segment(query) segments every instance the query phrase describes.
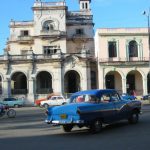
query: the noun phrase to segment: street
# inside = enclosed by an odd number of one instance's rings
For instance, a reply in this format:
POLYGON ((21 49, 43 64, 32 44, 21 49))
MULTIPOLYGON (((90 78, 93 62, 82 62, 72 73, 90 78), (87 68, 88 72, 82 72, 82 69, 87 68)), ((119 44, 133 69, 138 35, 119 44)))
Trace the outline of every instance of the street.
POLYGON ((58 150, 79 150, 83 149, 90 150, 122 150, 149 150, 150 148, 150 118, 150 106, 143 106, 143 112, 140 116, 140 122, 135 125, 130 125, 126 120, 104 127, 101 133, 96 134, 92 134, 87 131, 87 128, 74 128, 72 132, 68 133, 64 133, 60 126, 50 126, 44 122, 46 116, 44 115, 45 110, 41 108, 33 107, 16 108, 17 114, 16 118, 7 118, 7 115, 0 119, 0 149, 3 150, 32 150, 36 149, 41 150, 45 149, 58 150))

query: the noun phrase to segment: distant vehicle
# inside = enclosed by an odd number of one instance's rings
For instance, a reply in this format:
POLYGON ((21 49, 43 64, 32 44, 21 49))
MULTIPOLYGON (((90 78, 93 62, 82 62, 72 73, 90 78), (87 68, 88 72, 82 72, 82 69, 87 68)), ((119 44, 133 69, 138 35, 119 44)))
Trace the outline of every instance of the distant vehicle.
POLYGON ((146 94, 148 95, 143 95, 141 99, 142 100, 150 100, 150 94, 146 94))
POLYGON ((48 96, 43 98, 36 99, 34 103, 35 103, 36 106, 40 106, 42 101, 45 101, 49 99, 53 96, 59 96, 61 94, 57 93, 50 93, 52 94, 48 94, 48 96))
POLYGON ((5 98, 0 102, 2 103, 6 105, 6 106, 13 107, 19 107, 24 106, 24 100, 21 98, 5 98))
POLYGON ((121 99, 119 94, 118 94, 116 90, 107 89, 105 90, 90 90, 77 92, 73 94, 70 98, 70 103, 65 105, 52 107, 49 107, 46 113, 47 113, 47 117, 45 121, 46 123, 54 125, 61 125, 64 131, 66 132, 70 132, 74 126, 78 126, 79 128, 84 127, 88 127, 92 133, 96 133, 101 131, 103 123, 104 124, 109 124, 120 120, 127 119, 130 123, 134 124, 138 122, 139 120, 139 114, 141 110, 141 103, 140 101, 132 100, 125 100, 121 99))
POLYGON ((54 106, 63 105, 67 103, 67 100, 62 96, 53 96, 48 99, 49 100, 41 101, 40 107, 41 106, 47 108, 50 106, 54 106))
POLYGON ((128 93, 124 93, 121 95, 121 99, 122 98, 125 100, 136 100, 137 99, 136 96, 127 94, 128 93))

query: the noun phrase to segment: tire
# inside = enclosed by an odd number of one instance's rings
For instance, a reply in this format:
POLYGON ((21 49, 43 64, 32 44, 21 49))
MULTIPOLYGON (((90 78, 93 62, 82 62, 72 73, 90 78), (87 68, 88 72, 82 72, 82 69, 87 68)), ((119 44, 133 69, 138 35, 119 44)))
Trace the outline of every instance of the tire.
POLYGON ((64 132, 71 132, 71 131, 73 127, 73 125, 63 125, 62 128, 64 132))
POLYGON ((139 113, 137 112, 133 112, 129 118, 128 117, 128 122, 131 124, 135 124, 139 122, 139 113))
POLYGON ((7 113, 7 116, 10 118, 15 118, 16 116, 16 111, 13 109, 9 109, 7 113))
POLYGON ((90 132, 93 133, 97 133, 101 131, 102 129, 102 121, 100 120, 95 120, 90 126, 90 132))
POLYGON ((45 107, 43 108, 47 108, 46 109, 50 106, 47 104, 42 105, 45 107))

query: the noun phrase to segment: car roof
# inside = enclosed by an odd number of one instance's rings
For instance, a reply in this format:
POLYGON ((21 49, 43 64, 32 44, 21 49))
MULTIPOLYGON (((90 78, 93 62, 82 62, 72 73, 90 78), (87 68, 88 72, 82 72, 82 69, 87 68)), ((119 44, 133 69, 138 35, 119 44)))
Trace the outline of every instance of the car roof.
POLYGON ((114 89, 91 89, 93 90, 89 90, 81 91, 77 92, 71 95, 71 97, 75 97, 79 95, 85 95, 85 94, 98 96, 102 95, 104 93, 116 92, 116 90, 114 89))

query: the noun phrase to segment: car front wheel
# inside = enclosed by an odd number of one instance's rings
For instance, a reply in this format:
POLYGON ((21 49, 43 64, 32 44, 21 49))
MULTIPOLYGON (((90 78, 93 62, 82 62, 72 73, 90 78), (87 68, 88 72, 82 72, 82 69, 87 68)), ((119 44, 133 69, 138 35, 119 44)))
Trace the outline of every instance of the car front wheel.
POLYGON ((50 106, 47 104, 42 105, 45 107, 43 108, 47 108, 46 109, 50 106))
POLYGON ((102 129, 102 121, 100 120, 95 120, 90 126, 90 132, 95 133, 97 133, 101 131, 102 129))
POLYGON ((128 121, 130 124, 134 124, 138 123, 139 119, 139 113, 137 112, 133 112, 129 118, 128 117, 128 121))

